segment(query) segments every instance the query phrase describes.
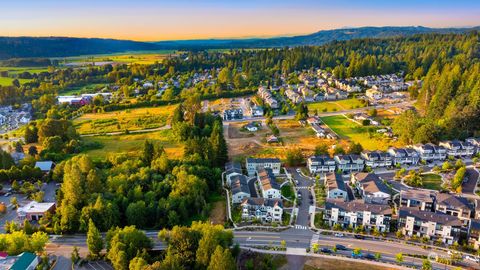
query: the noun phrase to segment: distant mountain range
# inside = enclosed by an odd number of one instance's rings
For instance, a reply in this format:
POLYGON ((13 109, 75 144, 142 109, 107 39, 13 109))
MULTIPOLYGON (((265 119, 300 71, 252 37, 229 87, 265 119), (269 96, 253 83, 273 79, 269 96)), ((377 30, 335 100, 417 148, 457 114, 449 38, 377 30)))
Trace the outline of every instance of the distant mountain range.
POLYGON ((365 27, 329 30, 323 30, 312 34, 299 36, 270 38, 230 39, 181 40, 175 41, 143 42, 123 40, 92 38, 48 37, 0 37, 0 59, 39 57, 60 57, 99 54, 115 53, 131 51, 176 50, 228 49, 233 48, 262 48, 292 46, 321 45, 335 40, 340 41, 361 38, 381 38, 397 36, 406 36, 425 33, 461 33, 476 30, 480 30, 480 26, 469 28, 432 28, 407 26, 409 27, 365 27))

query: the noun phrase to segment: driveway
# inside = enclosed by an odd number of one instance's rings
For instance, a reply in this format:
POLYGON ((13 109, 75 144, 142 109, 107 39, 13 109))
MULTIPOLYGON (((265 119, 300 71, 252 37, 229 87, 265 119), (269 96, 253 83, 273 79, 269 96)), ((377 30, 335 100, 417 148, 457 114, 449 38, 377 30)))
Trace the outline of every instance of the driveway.
POLYGON ((298 181, 295 190, 301 194, 301 199, 297 200, 298 213, 296 221, 296 225, 295 228, 299 229, 303 229, 305 230, 309 228, 310 222, 309 207, 310 209, 310 197, 311 193, 310 190, 310 186, 313 185, 313 181, 310 178, 306 177, 299 173, 294 169, 287 169, 292 176, 294 181, 298 181))

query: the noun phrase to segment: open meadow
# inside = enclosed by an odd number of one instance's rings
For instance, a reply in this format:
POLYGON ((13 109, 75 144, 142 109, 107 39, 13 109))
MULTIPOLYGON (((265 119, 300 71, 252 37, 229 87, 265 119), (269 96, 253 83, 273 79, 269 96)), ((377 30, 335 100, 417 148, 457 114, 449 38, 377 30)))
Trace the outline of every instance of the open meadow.
POLYGON ((72 64, 73 65, 77 64, 79 65, 89 63, 87 64, 91 64, 97 62, 110 62, 122 64, 143 64, 145 65, 163 61, 168 55, 173 53, 175 51, 167 50, 163 50, 159 51, 145 51, 124 53, 93 55, 79 56, 73 57, 59 58, 59 59, 63 65, 67 64, 68 65, 72 64))
POLYGON ((391 146, 400 146, 398 142, 394 142, 388 138, 382 135, 375 132, 375 128, 367 126, 363 126, 349 119, 343 115, 337 115, 333 116, 320 117, 322 118, 320 119, 342 139, 350 140, 361 144, 364 149, 371 150, 387 150, 391 146))
POLYGON ((309 111, 312 112, 316 109, 319 113, 324 112, 328 112, 348 110, 366 107, 366 105, 363 100, 358 99, 354 98, 353 98, 348 99, 331 101, 325 101, 310 103, 307 104, 309 111))
MULTIPOLYGON (((0 77, 0 85, 3 86, 8 86, 12 85, 12 81, 16 79, 15 78, 9 77, 0 77)), ((21 84, 26 83, 32 81, 29 79, 18 79, 20 83, 21 84)))
POLYGON ((101 113, 91 113, 85 114, 74 120, 74 125, 79 133, 80 134, 92 134, 114 132, 129 130, 129 131, 158 128, 166 125, 169 117, 177 105, 168 105, 163 106, 133 109, 128 109, 121 111, 117 111, 101 113))
POLYGON ((162 130, 160 131, 142 133, 118 135, 114 136, 104 136, 84 137, 83 139, 86 143, 91 142, 99 143, 103 146, 101 148, 87 151, 85 153, 89 155, 94 159, 98 160, 105 159, 109 153, 125 153, 131 156, 139 156, 145 140, 148 140, 152 142, 163 146, 169 158, 179 158, 183 156, 183 146, 179 143, 176 142, 171 130, 162 130))

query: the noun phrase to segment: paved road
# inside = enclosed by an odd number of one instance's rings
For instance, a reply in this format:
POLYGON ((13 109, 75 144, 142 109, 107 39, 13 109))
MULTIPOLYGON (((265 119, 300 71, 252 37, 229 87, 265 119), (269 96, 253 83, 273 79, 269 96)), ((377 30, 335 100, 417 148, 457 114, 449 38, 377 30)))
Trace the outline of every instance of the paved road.
POLYGON ((462 193, 470 194, 474 194, 477 183, 477 182, 479 179, 479 175, 478 171, 474 168, 473 167, 469 167, 468 169, 467 167, 467 178, 468 180, 466 182, 462 183, 462 193))
MULTIPOLYGON (((298 213, 296 221, 296 225, 302 226, 298 228, 308 229, 310 222, 310 217, 309 210, 312 200, 310 200, 311 192, 309 187, 313 185, 313 181, 308 177, 306 177, 299 173, 293 168, 289 168, 288 171, 292 176, 294 181, 299 181, 295 188, 296 192, 300 192, 302 198, 297 200, 298 213)), ((313 195, 312 198, 313 200, 313 195)))

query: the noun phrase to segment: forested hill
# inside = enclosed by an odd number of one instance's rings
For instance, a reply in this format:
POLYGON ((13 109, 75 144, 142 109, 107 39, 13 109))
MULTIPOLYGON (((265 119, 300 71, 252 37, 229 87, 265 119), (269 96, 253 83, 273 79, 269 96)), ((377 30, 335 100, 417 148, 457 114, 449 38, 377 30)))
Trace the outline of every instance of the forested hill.
POLYGON ((480 30, 480 27, 470 28, 439 28, 413 27, 366 27, 320 31, 309 35, 290 37, 285 37, 261 39, 220 39, 198 40, 148 42, 142 42, 123 40, 88 38, 50 37, 0 37, 0 60, 15 58, 48 57, 57 57, 112 53, 131 51, 156 50, 162 50, 166 49, 177 50, 230 49, 228 48, 259 48, 313 45, 321 45, 333 41, 339 41, 363 38, 380 38, 396 36, 410 36, 415 34, 430 33, 461 33, 473 30, 480 30))
POLYGON ((150 43, 125 40, 104 39, 92 38, 47 37, 0 37, 0 59, 22 58, 41 57, 57 57, 96 54, 112 53, 129 51, 152 50, 158 49, 158 45, 150 43))
POLYGON ((323 30, 312 34, 299 36, 261 39, 221 39, 199 40, 173 41, 164 41, 155 43, 165 48, 180 49, 189 49, 193 48, 197 49, 218 48, 257 48, 280 47, 291 46, 289 47, 302 46, 310 46, 321 45, 333 41, 342 41, 361 38, 382 38, 398 36, 409 36, 417 34, 434 33, 446 34, 447 33, 463 33, 469 31, 480 30, 480 27, 468 28, 429 28, 420 26, 416 27, 412 26, 404 27, 367 27, 351 28, 328 30, 323 30))

